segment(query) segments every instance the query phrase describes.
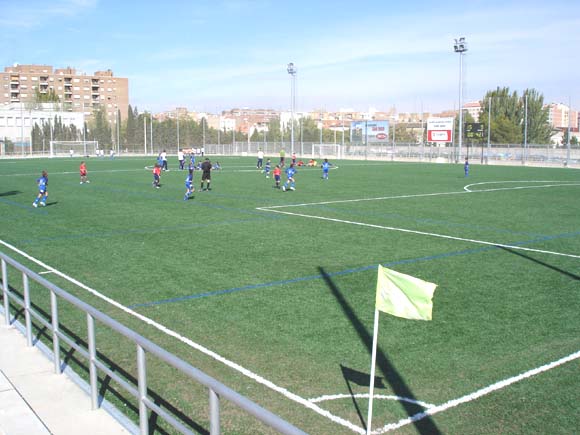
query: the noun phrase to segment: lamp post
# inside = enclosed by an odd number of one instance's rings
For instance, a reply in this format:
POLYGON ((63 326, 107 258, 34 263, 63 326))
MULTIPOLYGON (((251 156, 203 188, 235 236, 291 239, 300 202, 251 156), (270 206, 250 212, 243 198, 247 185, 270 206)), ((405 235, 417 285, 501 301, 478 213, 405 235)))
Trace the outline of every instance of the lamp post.
POLYGON ((454 47, 454 51, 459 54, 460 63, 459 76, 459 128, 458 132, 459 136, 458 141, 458 153, 456 159, 456 164, 461 157, 461 153, 463 128, 462 124, 463 122, 462 117, 463 83, 463 58, 464 54, 467 50, 467 44, 464 36, 459 38, 460 39, 455 39, 454 47))
POLYGON ((292 155, 294 152, 294 120, 295 104, 296 78, 297 70, 293 62, 287 65, 287 71, 289 75, 290 73, 291 79, 291 149, 292 155))

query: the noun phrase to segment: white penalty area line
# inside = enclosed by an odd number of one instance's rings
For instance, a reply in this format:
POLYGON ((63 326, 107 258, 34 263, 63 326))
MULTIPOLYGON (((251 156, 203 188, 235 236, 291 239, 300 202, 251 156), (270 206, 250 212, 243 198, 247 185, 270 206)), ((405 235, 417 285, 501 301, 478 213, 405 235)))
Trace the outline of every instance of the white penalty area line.
MULTIPOLYGON (((416 194, 398 195, 378 197, 325 201, 310 203, 290 204, 274 206, 257 207, 258 210, 268 211, 273 209, 294 207, 313 206, 346 203, 373 201, 399 199, 441 196, 474 193, 479 193, 512 190, 555 187, 576 186, 580 186, 580 183, 566 182, 562 182, 562 184, 556 184, 537 186, 525 186, 498 188, 471 190, 469 188, 477 185, 499 183, 512 183, 510 182, 487 182, 483 183, 476 183, 464 186, 464 190, 460 191, 440 192, 416 194)), ((544 182, 544 181, 513 181, 513 183, 529 183, 544 182)), ((554 181, 545 181, 552 183, 554 181)))
POLYGON ((461 397, 427 409, 408 418, 402 419, 398 422, 386 425, 370 433, 374 435, 379 435, 402 427, 416 422, 439 413, 455 407, 459 405, 473 401, 479 398, 523 380, 550 370, 564 364, 580 358, 580 350, 558 360, 530 370, 510 378, 498 382, 461 397))
POLYGON ((516 250, 520 250, 567 257, 580 259, 580 255, 570 254, 544 250, 523 247, 521 246, 490 242, 447 235, 400 228, 366 223, 312 215, 275 210, 270 207, 266 207, 262 208, 256 208, 259 210, 288 215, 328 221, 333 222, 360 226, 407 233, 434 237, 465 242, 502 248, 506 248, 516 250))
POLYGON ((567 181, 553 181, 547 180, 549 181, 499 181, 483 182, 471 184, 464 186, 464 190, 468 192, 479 192, 483 190, 473 190, 469 189, 473 186, 476 186, 492 184, 502 184, 525 183, 559 183, 557 184, 550 184, 538 186, 521 186, 513 187, 497 188, 493 190, 518 190, 523 189, 546 188, 552 187, 573 186, 580 186, 579 182, 567 181))
POLYGON ((193 348, 253 380, 279 393, 288 399, 300 404, 309 409, 323 416, 336 423, 346 427, 357 433, 365 434, 364 429, 355 425, 349 421, 333 414, 312 402, 297 395, 284 388, 279 386, 257 374, 256 374, 236 363, 227 359, 190 339, 147 317, 131 309, 93 289, 73 278, 59 271, 10 244, 0 239, 0 245, 2 245, 45 269, 83 289, 128 314, 137 318, 147 324, 193 348))

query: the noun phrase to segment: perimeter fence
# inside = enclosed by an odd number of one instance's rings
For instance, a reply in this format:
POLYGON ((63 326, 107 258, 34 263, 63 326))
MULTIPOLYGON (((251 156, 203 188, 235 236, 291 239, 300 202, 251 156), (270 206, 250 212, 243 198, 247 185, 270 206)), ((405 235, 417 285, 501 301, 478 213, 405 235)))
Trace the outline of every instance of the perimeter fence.
MULTIPOLYGON (((467 156, 470 163, 564 167, 580 167, 580 146, 571 144, 570 148, 548 144, 529 144, 525 146, 521 144, 464 144, 460 151, 455 144, 443 146, 432 143, 386 143, 380 144, 300 142, 296 141, 293 146, 290 142, 256 142, 238 141, 233 143, 210 143, 203 145, 179 145, 159 147, 149 144, 146 151, 142 146, 131 146, 123 149, 115 150, 115 156, 158 155, 163 149, 170 155, 176 155, 180 148, 196 155, 225 156, 257 156, 258 151, 263 151, 266 157, 275 158, 279 157, 281 149, 285 151, 287 159, 295 153, 298 160, 325 158, 334 159, 429 162, 438 163, 463 163, 467 156)), ((51 157, 49 150, 32 152, 29 146, 22 144, 11 152, 2 154, 2 157, 10 158, 51 157)), ((110 157, 108 153, 99 157, 110 157)))

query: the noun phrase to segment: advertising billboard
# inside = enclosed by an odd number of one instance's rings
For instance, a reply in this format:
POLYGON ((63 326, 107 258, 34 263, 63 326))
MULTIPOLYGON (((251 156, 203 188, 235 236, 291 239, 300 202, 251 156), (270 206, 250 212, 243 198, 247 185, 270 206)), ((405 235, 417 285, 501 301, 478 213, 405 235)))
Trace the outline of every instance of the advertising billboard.
POLYGON ((378 121, 376 120, 371 120, 367 121, 351 121, 351 142, 372 143, 384 143, 388 141, 389 135, 389 121, 383 120, 378 121))
POLYGON ((453 141, 453 137, 454 117, 449 117, 447 118, 428 118, 427 123, 427 142, 434 142, 445 143, 453 141))

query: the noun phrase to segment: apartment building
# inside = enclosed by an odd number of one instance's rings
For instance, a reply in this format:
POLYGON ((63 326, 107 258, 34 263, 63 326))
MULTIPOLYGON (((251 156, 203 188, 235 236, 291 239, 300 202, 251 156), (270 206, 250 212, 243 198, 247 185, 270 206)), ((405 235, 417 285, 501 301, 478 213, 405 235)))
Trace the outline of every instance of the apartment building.
POLYGON ((36 93, 47 94, 52 92, 58 97, 62 110, 72 112, 84 112, 86 117, 90 117, 95 109, 104 108, 110 122, 116 123, 118 109, 122 119, 127 118, 128 101, 128 78, 115 77, 111 70, 98 71, 91 75, 79 72, 70 67, 56 69, 48 65, 16 65, 4 68, 4 72, 0 72, 0 104, 13 103, 19 104, 32 103, 36 101, 36 93))
POLYGON ((463 106, 463 110, 470 114, 474 120, 474 122, 479 122, 479 118, 482 108, 480 101, 472 101, 474 102, 469 102, 464 104, 463 106))
POLYGON ((566 105, 559 103, 552 103, 547 105, 548 109, 548 121, 553 128, 562 129, 566 129, 570 126, 573 130, 578 128, 578 112, 572 110, 566 105))

